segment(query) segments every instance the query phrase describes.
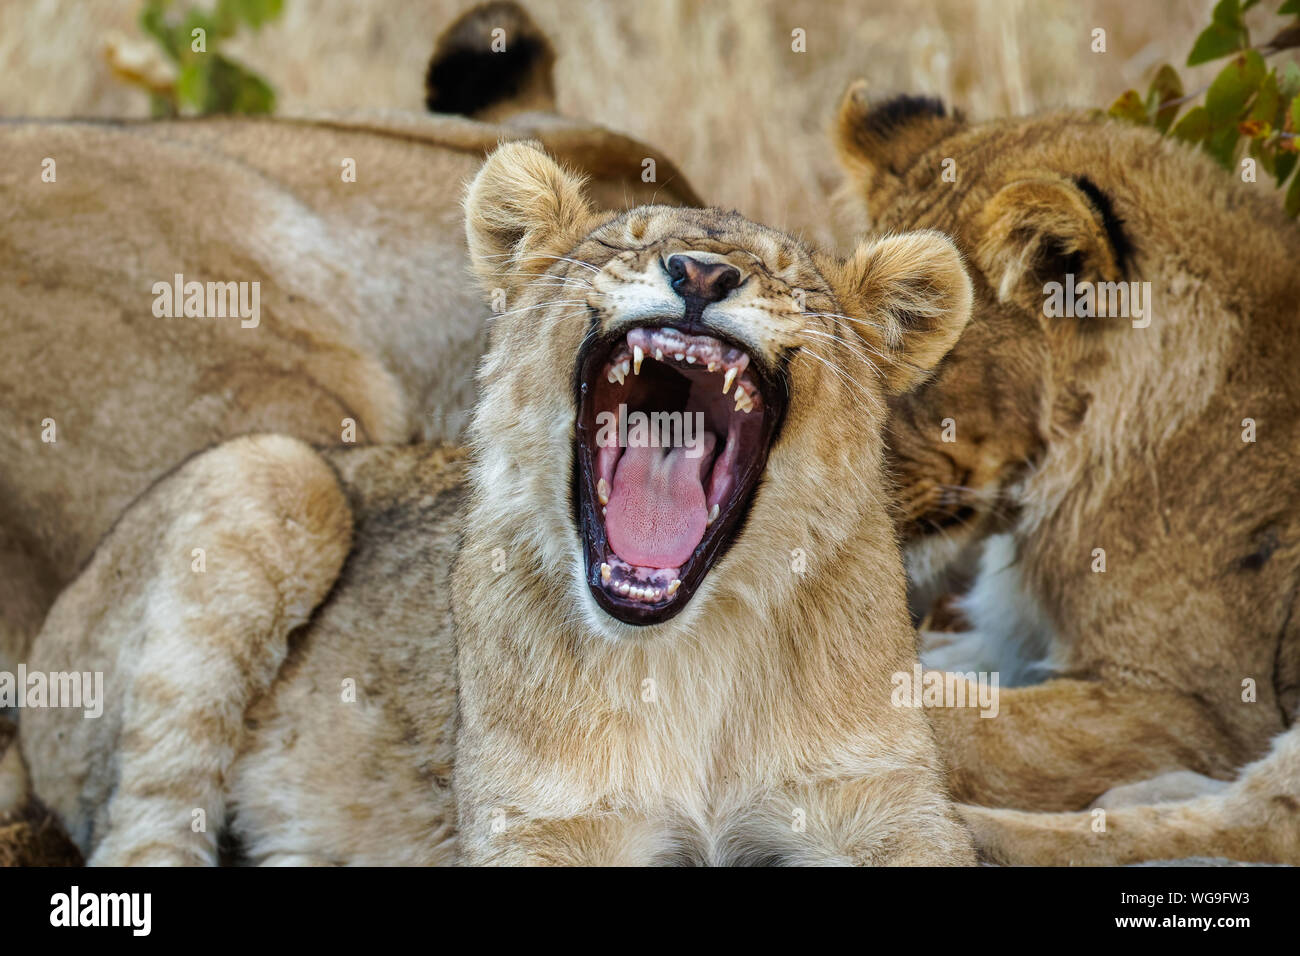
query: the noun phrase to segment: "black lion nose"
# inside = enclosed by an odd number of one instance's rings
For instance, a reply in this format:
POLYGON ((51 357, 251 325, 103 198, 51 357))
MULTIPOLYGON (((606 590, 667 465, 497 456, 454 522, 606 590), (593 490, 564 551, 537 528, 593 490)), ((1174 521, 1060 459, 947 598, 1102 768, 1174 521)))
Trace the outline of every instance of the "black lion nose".
POLYGON ((709 302, 716 302, 723 299, 741 283, 740 269, 726 263, 708 263, 681 254, 671 256, 665 264, 672 288, 683 298, 697 298, 709 302))

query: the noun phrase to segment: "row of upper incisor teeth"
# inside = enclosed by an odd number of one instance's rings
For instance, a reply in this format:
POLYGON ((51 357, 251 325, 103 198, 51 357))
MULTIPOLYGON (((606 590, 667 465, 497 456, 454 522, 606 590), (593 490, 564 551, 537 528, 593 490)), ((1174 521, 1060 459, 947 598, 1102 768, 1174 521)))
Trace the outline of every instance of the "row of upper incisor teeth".
MULTIPOLYGON (((644 356, 643 350, 637 346, 631 359, 626 359, 612 364, 607 375, 607 381, 612 384, 624 385, 629 373, 639 375, 644 356)), ((747 413, 753 410, 753 399, 742 381, 742 387, 737 388, 735 398, 735 410, 747 413)), ((733 367, 725 372, 722 391, 724 395, 729 392, 737 374, 737 369, 733 367)), ((679 360, 683 358, 689 363, 694 363, 695 357, 679 353, 673 357, 679 360)), ((717 362, 709 362, 708 371, 715 371, 717 362)), ((656 350, 656 360, 662 360, 662 351, 656 350)))
MULTIPOLYGON (((644 358, 644 352, 640 346, 634 346, 631 359, 626 358, 611 365, 606 379, 611 383, 623 384, 629 373, 639 375, 644 358)), ((737 373, 737 369, 733 367, 728 369, 724 377, 723 394, 728 393, 737 373)), ((694 356, 683 353, 675 353, 674 358, 679 361, 684 359, 689 365, 697 362, 694 356)), ((712 372, 716 370, 718 364, 711 360, 707 365, 707 371, 712 372)), ((663 360, 663 351, 656 348, 655 358, 658 362, 663 360)))

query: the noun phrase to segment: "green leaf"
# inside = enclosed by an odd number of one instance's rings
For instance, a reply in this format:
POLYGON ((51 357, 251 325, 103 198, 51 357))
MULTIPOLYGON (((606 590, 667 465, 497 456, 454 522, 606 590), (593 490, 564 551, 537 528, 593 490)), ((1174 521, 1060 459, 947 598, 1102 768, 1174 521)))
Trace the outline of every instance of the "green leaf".
POLYGON ((1300 154, 1289 152, 1280 151, 1275 154, 1274 167, 1274 174, 1276 178, 1276 183, 1279 189, 1300 160, 1300 154))
POLYGON ((1262 56, 1254 50, 1249 50, 1233 59, 1216 77, 1207 91, 1205 104, 1211 124, 1216 128, 1239 119, 1252 95, 1257 92, 1266 74, 1266 67, 1262 56))
POLYGON ((1247 119, 1272 126, 1278 119, 1278 111, 1281 104, 1281 100, 1277 77, 1275 72, 1270 72, 1261 83, 1248 115, 1247 119))
POLYGON ((1221 25, 1231 27, 1239 27, 1243 25, 1242 10, 1239 0, 1219 0, 1212 12, 1212 22, 1221 25))
POLYGON ((1178 105, 1165 107, 1165 104, 1182 98, 1184 94, 1183 84, 1176 70, 1167 63, 1160 67, 1153 79, 1148 92, 1148 109, 1153 118, 1155 126, 1163 133, 1167 133, 1179 109, 1178 105))
POLYGON ((222 39, 232 37, 239 29, 242 18, 242 13, 239 0, 217 0, 212 16, 215 31, 222 39))
POLYGON ((1284 207, 1288 215, 1295 217, 1300 214, 1300 174, 1292 178, 1290 186, 1287 191, 1284 203, 1284 207))
POLYGON ((1171 135, 1183 141, 1194 143, 1200 143, 1206 139, 1210 132, 1211 128, 1208 114, 1204 106, 1196 106, 1185 114, 1173 127, 1171 135))
POLYGON ((1140 96, 1136 90, 1130 89, 1120 96, 1109 108, 1108 115, 1112 117, 1141 125, 1147 125, 1149 121, 1147 110, 1140 96))
POLYGON ((1279 15, 1295 14, 1300 15, 1300 0, 1286 0, 1278 11, 1279 15))
POLYGON ((206 112, 205 106, 210 95, 207 63, 199 57, 183 65, 176 81, 176 94, 179 105, 183 107, 188 106, 201 113, 206 112))
POLYGON ((191 7, 187 12, 178 31, 178 40, 181 46, 182 59, 188 56, 202 55, 193 51, 193 30, 201 28, 204 32, 204 43, 205 51, 210 53, 215 49, 217 41, 217 33, 216 26, 212 18, 204 12, 191 7))
POLYGON ((261 114, 273 112, 275 100, 272 88, 261 78, 233 60, 217 54, 213 59, 210 77, 211 90, 205 112, 222 113, 261 114))
POLYGON ((279 17, 283 8, 282 0, 230 0, 231 4, 238 9, 238 14, 252 29, 256 30, 266 23, 279 17))
POLYGON ((1300 64, 1291 61, 1283 67, 1279 79, 1279 90, 1283 100, 1289 100, 1300 94, 1300 64))
POLYGON ((1241 16, 1242 11, 1238 0, 1220 0, 1214 10, 1211 24, 1197 38, 1187 61, 1188 67, 1216 59, 1249 47, 1249 35, 1241 16))
POLYGON ((179 60, 180 50, 174 33, 166 21, 165 12, 169 0, 148 0, 142 8, 139 17, 139 23, 142 30, 155 39, 168 57, 175 62, 179 60))
POLYGON ((1300 94, 1291 101, 1289 112, 1289 119, 1288 130, 1294 132, 1300 132, 1300 94))
POLYGON ((1254 139, 1249 145, 1249 155, 1253 157, 1269 176, 1276 176, 1276 151, 1266 146, 1263 139, 1254 139))
POLYGON ((1229 126, 1221 129, 1214 131, 1206 141, 1204 147, 1207 153, 1226 169, 1232 169, 1235 153, 1239 138, 1239 133, 1235 126, 1229 126))
POLYGON ((244 114, 271 114, 275 107, 275 94, 269 84, 255 74, 247 73, 239 89, 238 95, 233 105, 233 112, 244 114))

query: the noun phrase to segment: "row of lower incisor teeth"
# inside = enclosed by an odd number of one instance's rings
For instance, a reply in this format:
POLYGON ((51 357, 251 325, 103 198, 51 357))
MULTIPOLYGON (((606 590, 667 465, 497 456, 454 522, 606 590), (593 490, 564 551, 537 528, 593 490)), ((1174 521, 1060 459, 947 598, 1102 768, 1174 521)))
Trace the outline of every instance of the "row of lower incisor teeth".
MULTIPOLYGON (((674 578, 664 590, 648 587, 642 588, 630 585, 623 580, 614 585, 614 589, 623 594, 641 599, 650 598, 657 601, 666 596, 672 596, 678 589, 681 583, 680 579, 674 578)), ((602 563, 601 570, 602 583, 609 584, 612 576, 612 567, 607 563, 602 563)))
POLYGON ((627 596, 641 600, 650 600, 657 601, 662 599, 663 593, 658 589, 647 587, 644 588, 633 586, 621 581, 614 585, 615 590, 627 596))

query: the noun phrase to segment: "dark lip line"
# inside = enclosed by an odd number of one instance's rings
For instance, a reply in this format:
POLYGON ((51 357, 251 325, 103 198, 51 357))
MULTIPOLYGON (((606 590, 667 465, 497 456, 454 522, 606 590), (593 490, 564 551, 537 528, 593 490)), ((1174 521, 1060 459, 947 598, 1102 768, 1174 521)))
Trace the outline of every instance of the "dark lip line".
POLYGON ((783 423, 787 403, 763 363, 751 347, 724 333, 673 317, 667 320, 653 318, 626 326, 621 332, 612 332, 585 340, 575 364, 575 433, 571 491, 573 519, 583 543, 586 582, 599 606, 620 622, 639 626, 665 622, 683 610, 712 566, 723 557, 747 521, 752 504, 766 470, 768 456, 783 423), (743 351, 748 357, 764 402, 762 442, 759 455, 738 484, 733 504, 714 528, 706 530, 704 539, 682 568, 690 568, 673 600, 664 605, 645 605, 621 600, 607 593, 599 580, 599 567, 609 546, 603 523, 595 513, 595 500, 583 479, 594 473, 590 445, 586 438, 587 424, 583 422, 585 391, 597 361, 609 354, 631 329, 671 327, 687 334, 707 335, 743 351))

